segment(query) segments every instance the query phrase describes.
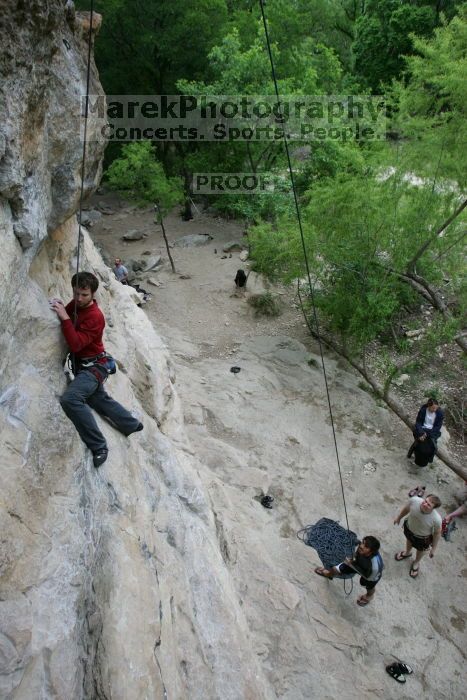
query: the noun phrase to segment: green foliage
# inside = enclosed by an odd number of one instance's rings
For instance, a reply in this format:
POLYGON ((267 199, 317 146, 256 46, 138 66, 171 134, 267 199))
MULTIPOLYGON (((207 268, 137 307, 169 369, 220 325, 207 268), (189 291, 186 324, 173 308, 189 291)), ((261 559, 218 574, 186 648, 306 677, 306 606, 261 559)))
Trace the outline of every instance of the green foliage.
POLYGON ((268 181, 273 189, 253 194, 232 194, 218 197, 213 205, 213 209, 229 217, 244 219, 249 224, 258 224, 262 221, 276 221, 285 216, 291 217, 295 210, 290 183, 287 173, 283 176, 269 177, 268 181))
POLYGON ((280 279, 289 282, 303 275, 305 271, 300 237, 296 221, 292 218, 283 218, 276 224, 267 223, 263 222, 251 228, 249 232, 250 248, 250 257, 254 262, 255 271, 265 274, 273 281, 280 279))
POLYGON ((265 292, 265 293, 253 295, 248 298, 248 302, 255 310, 255 316, 264 316, 275 317, 279 315, 281 311, 279 301, 269 292, 265 292))
MULTIPOLYGON (((103 15, 102 27, 96 42, 96 59, 106 94, 174 94, 176 80, 182 75, 190 79, 199 79, 208 68, 207 55, 210 48, 219 41, 227 26, 227 10, 225 0, 153 0, 95 0, 95 10, 103 15)), ((77 8, 89 10, 89 0, 78 0, 77 8)))
POLYGON ((429 37, 441 20, 440 10, 451 17, 455 10, 456 2, 451 1, 434 3, 430 0, 369 0, 365 6, 365 10, 355 22, 355 40, 352 47, 355 60, 355 68, 357 73, 374 92, 379 92, 384 84, 389 84, 393 78, 399 78, 405 66, 404 56, 412 54, 418 50, 412 43, 413 35, 420 37, 429 37))
POLYGON ((408 146, 412 162, 420 172, 426 173, 436 168, 437 179, 452 178, 464 190, 467 184, 467 172, 466 159, 462 156, 467 139, 467 3, 450 22, 435 30, 433 39, 427 40, 413 37, 414 45, 419 55, 406 58, 410 80, 406 83, 397 83, 394 87, 393 98, 397 111, 395 125, 405 137, 410 139, 408 146))
POLYGON ((161 165, 156 159, 154 148, 150 142, 138 142, 129 144, 123 147, 121 156, 112 163, 107 172, 107 179, 111 188, 121 191, 128 197, 142 203, 152 202, 158 205, 160 212, 164 215, 184 198, 182 184, 179 178, 167 178, 161 165))
MULTIPOLYGON (((433 192, 431 183, 414 185, 397 172, 382 174, 368 166, 364 175, 341 175, 315 183, 302 216, 306 248, 315 290, 315 302, 329 329, 357 352, 380 335, 407 302, 415 300, 415 294, 396 274, 404 271, 414 253, 424 242, 430 229, 436 229, 452 208, 453 195, 433 192)), ((275 227, 264 224, 255 227, 250 231, 251 254, 255 261, 255 269, 272 277, 289 281, 297 277, 303 278, 305 271, 298 227, 295 221, 282 221, 275 227)), ((446 248, 447 240, 455 239, 461 229, 461 222, 454 222, 448 235, 433 242, 431 255, 426 255, 421 259, 418 270, 433 284, 440 282, 442 275, 434 254, 446 248)), ((433 328, 433 341, 453 335, 460 322, 456 318, 452 323, 433 328)))

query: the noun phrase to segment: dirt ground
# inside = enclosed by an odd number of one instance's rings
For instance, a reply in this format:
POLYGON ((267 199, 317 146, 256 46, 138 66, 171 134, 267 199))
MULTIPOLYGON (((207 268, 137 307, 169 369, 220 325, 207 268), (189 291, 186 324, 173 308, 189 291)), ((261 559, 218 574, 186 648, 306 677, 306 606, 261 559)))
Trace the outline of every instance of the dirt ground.
POLYGON ((404 458, 411 434, 388 409, 376 405, 373 398, 359 388, 359 379, 340 358, 327 354, 325 359, 350 527, 361 535, 373 534, 381 539, 386 568, 373 603, 365 609, 355 606, 358 578, 348 598, 340 584, 316 577, 312 569, 320 563, 315 551, 300 544, 295 536, 297 530, 323 516, 345 521, 325 388, 316 345, 310 340, 292 290, 274 288, 282 303, 283 314, 275 318, 256 318, 245 297, 235 296, 234 278, 237 268, 249 269, 236 251, 224 258, 223 245, 232 240, 243 241, 240 224, 200 214, 188 223, 176 215, 168 216, 166 226, 170 241, 192 233, 208 233, 214 238, 202 247, 172 248, 177 274, 172 274, 159 227, 153 224, 153 211, 136 209, 109 193, 92 199, 112 207, 116 213, 102 217, 90 231, 108 261, 141 257, 145 251, 163 255, 163 267, 146 275, 160 284, 139 283, 153 295, 144 309, 170 350, 177 374, 176 386, 184 409, 185 427, 203 484, 212 504, 221 552, 243 605, 255 645, 273 689, 272 697, 294 700, 349 698, 399 698, 418 697, 453 700, 464 695, 466 597, 465 523, 461 521, 451 543, 441 542, 434 560, 424 559, 417 581, 410 579, 408 562, 394 563, 394 553, 404 545, 401 531, 391 523, 413 486, 420 483, 441 496, 444 512, 452 505, 460 480, 436 459, 433 469, 420 470, 404 458), (384 671, 384 666, 399 657, 415 668, 405 692, 384 671), (132 228, 148 234, 142 241, 124 243, 120 237, 132 228), (275 498, 272 510, 263 509, 258 500, 266 492, 275 498), (231 366, 241 367, 238 374, 230 373, 231 366))

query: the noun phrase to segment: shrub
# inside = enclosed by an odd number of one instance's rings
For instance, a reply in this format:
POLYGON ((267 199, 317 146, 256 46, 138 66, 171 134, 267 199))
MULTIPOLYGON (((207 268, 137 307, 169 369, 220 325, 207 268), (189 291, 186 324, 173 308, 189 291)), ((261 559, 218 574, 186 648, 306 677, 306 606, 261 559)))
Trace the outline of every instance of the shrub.
POLYGON ((261 294, 256 294, 249 297, 248 302, 255 310, 255 316, 268 316, 273 317, 278 316, 281 312, 280 305, 276 297, 274 297, 269 291, 261 294))

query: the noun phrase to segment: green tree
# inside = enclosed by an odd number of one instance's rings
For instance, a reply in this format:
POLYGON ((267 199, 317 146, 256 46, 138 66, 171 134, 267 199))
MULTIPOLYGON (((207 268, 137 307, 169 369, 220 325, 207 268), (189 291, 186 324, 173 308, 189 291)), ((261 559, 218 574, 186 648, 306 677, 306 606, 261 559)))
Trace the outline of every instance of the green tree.
POLYGON ((135 200, 139 203, 151 203, 155 206, 156 220, 161 226, 168 256, 174 273, 175 267, 171 254, 164 223, 164 218, 169 211, 183 200, 183 187, 179 178, 167 178, 161 164, 157 161, 155 151, 151 143, 147 142, 132 143, 123 147, 121 157, 113 161, 107 172, 107 179, 111 188, 120 191, 129 198, 135 200))
MULTIPOLYGON (((187 94, 274 96, 274 86, 271 75, 271 67, 266 50, 263 25, 257 25, 257 34, 252 44, 245 49, 236 27, 209 53, 210 81, 178 81, 177 86, 180 91, 187 94)), ((190 152, 185 158, 185 166, 192 172, 232 172, 246 171, 256 173, 266 172, 283 175, 286 167, 284 143, 280 140, 228 142, 220 144, 200 144, 185 150, 190 152)), ((280 95, 314 95, 337 91, 342 75, 341 66, 333 51, 309 38, 302 41, 293 60, 291 72, 278 80, 280 95)), ((241 196, 237 198, 231 195, 222 197, 216 202, 216 206, 226 213, 241 215, 252 221, 262 217, 273 218, 290 209, 292 202, 291 196, 280 185, 274 196, 266 195, 255 198, 241 196)), ((278 47, 273 43, 272 50, 275 63, 280 64, 280 53, 278 47)), ((314 173, 327 158, 314 158, 314 173)), ((301 143, 292 143, 291 150, 295 150, 301 143)), ((320 144, 316 150, 324 150, 320 144)))
MULTIPOLYGON (((210 48, 218 42, 226 29, 227 11, 225 0, 120 0, 95 0, 95 10, 103 15, 102 27, 96 42, 95 53, 102 83, 107 94, 174 94, 176 80, 183 76, 190 79, 201 79, 208 67, 207 55, 210 48)), ((89 0, 78 0, 77 8, 89 10, 89 0)))
POLYGON ((403 138, 406 150, 417 171, 426 175, 435 170, 437 179, 452 179, 463 192, 467 186, 467 166, 464 154, 467 137, 467 3, 451 21, 436 29, 432 39, 426 40, 414 36, 413 40, 417 55, 406 57, 408 81, 396 83, 392 96, 395 115, 395 128, 403 138))
MULTIPOLYGON (((464 257, 460 252, 466 229, 465 164, 460 153, 465 140, 467 28, 467 13, 464 9, 448 23, 436 29, 433 38, 415 41, 419 55, 408 59, 408 81, 395 87, 398 127, 405 137, 401 142, 360 151, 365 163, 354 170, 316 179, 302 213, 305 241, 314 287, 314 299, 321 325, 321 334, 356 367, 379 395, 410 425, 410 418, 390 395, 390 384, 403 370, 416 362, 421 366, 429 364, 438 345, 453 340, 466 351, 467 343, 461 329, 466 307, 464 257), (398 336, 397 329, 407 304, 415 310, 421 303, 429 303, 438 313, 433 323, 410 348, 398 336), (374 359, 376 346, 385 362, 375 371, 374 359), (390 338, 391 354, 382 345, 390 338)), ((275 226, 263 224, 253 229, 251 236, 251 252, 258 270, 286 280, 302 279, 306 273, 301 242, 296 221, 286 218, 275 226)), ((440 453, 445 461, 459 473, 463 473, 446 453, 440 453)), ((317 331, 310 319, 311 331, 317 331)))
POLYGON ((352 48, 355 59, 355 70, 366 85, 376 92, 382 90, 382 85, 391 83, 392 79, 400 77, 405 66, 404 56, 414 53, 411 34, 428 38, 441 20, 441 11, 450 16, 454 13, 457 2, 450 1, 436 2, 429 0, 367 0, 364 11, 357 19, 355 25, 355 39, 352 48))

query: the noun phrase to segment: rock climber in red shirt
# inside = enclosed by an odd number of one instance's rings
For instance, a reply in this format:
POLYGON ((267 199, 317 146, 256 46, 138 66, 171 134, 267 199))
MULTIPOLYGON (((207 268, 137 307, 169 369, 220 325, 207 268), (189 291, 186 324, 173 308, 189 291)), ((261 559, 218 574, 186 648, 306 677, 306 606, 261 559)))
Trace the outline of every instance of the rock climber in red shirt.
POLYGON ((73 276, 71 282, 74 294, 74 298, 66 307, 60 299, 51 299, 50 307, 57 315, 60 320, 63 334, 73 356, 73 370, 76 377, 68 386, 60 400, 63 410, 74 424, 82 440, 92 452, 94 467, 99 467, 107 460, 108 450, 106 441, 98 426, 91 409, 110 420, 115 427, 126 436, 143 429, 142 423, 104 391, 103 385, 108 376, 116 368, 112 358, 106 354, 102 339, 105 323, 105 318, 94 297, 100 281, 90 272, 80 272, 73 276))

